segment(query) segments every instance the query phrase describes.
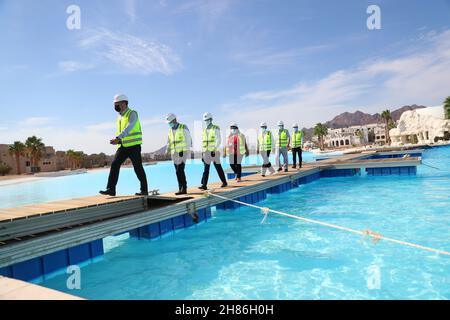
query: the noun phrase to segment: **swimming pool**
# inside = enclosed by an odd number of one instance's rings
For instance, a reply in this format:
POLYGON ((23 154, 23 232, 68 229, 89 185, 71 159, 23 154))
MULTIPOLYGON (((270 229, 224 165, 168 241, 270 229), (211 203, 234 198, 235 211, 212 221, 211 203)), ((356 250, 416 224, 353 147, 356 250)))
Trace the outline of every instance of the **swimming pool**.
MULTIPOLYGON (((450 258, 381 241, 377 245, 354 235, 271 214, 265 224, 260 224, 262 216, 257 209, 242 207, 235 210, 214 210, 212 220, 154 241, 136 240, 126 236, 104 238, 105 252, 103 260, 81 268, 81 290, 69 291, 66 286, 67 275, 63 274, 44 281, 41 285, 91 299, 450 299, 450 258)), ((427 150, 424 154, 424 163, 440 168, 439 170, 424 166, 419 167, 417 176, 390 176, 376 177, 362 176, 322 179, 281 194, 271 195, 259 205, 360 230, 370 229, 391 237, 449 251, 450 203, 450 147, 427 150)))
MULTIPOLYGON (((92 170, 85 174, 59 177, 50 177, 28 182, 0 186, 0 208, 9 208, 24 205, 44 202, 96 195, 98 191, 105 188, 109 172, 109 169, 92 170)), ((158 189, 162 192, 170 192, 178 189, 175 171, 172 162, 168 161, 144 167, 147 175, 150 190, 158 189)), ((139 182, 132 168, 123 167, 121 170, 117 188, 118 194, 133 194, 139 191, 139 182)), ((189 187, 195 187, 200 185, 201 177, 203 170, 203 163, 198 159, 187 162, 186 173, 189 187)), ((252 155, 244 159, 243 164, 247 165, 254 164, 261 164, 260 156, 252 155)), ((310 162, 320 155, 304 152, 304 162, 310 162)), ((220 181, 214 168, 211 168, 210 182, 220 181)), ((228 159, 223 159, 224 169, 229 168, 228 159)), ((276 163, 273 156, 271 162, 276 163)))

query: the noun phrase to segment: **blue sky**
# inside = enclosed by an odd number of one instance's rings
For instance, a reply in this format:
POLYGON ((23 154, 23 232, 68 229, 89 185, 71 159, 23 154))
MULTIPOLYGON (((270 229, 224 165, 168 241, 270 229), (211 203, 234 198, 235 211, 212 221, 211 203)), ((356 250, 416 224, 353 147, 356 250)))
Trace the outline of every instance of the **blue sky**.
POLYGON ((254 137, 258 124, 264 120, 274 127, 278 120, 283 120, 290 126, 293 121, 308 127, 319 121, 325 121, 342 112, 359 110, 372 113, 409 104, 439 105, 450 92, 450 0, 421 1, 392 0, 376 1, 352 0, 342 1, 196 0, 175 1, 171 0, 70 0, 0 0, 0 31, 1 37, 0 66, 1 109, 3 115, 0 125, 0 143, 10 143, 36 133, 44 142, 61 150, 72 148, 90 153, 99 152, 114 153, 114 148, 107 143, 114 134, 115 113, 112 107, 112 97, 119 92, 127 93, 132 107, 136 108, 144 125, 144 151, 151 151, 164 145, 168 129, 162 119, 166 113, 173 112, 194 131, 197 146, 202 112, 211 111, 221 126, 236 120, 249 136, 254 137), (367 30, 367 7, 373 3, 381 8, 382 30, 367 30), (81 8, 81 30, 66 29, 67 7, 74 4, 81 8))

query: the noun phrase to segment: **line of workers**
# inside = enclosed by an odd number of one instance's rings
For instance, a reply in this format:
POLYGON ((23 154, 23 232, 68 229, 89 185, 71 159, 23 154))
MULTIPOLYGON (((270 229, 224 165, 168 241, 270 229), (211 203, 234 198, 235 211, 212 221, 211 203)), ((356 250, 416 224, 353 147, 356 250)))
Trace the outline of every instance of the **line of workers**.
MULTIPOLYGON (((106 191, 100 191, 101 194, 115 196, 120 167, 126 159, 130 158, 137 176, 141 184, 141 191, 135 195, 144 195, 148 194, 147 182, 141 156, 142 130, 137 112, 128 107, 128 99, 124 94, 114 96, 114 107, 119 114, 117 121, 116 137, 110 140, 110 144, 117 145, 118 149, 111 167, 106 191)), ((287 129, 285 129, 283 121, 278 121, 278 130, 273 134, 269 129, 266 122, 261 123, 257 141, 257 153, 261 155, 263 161, 262 168, 262 176, 265 177, 266 173, 274 174, 275 170, 269 160, 271 152, 275 149, 277 171, 288 172, 288 151, 292 148, 293 158, 293 168, 297 168, 297 156, 298 158, 298 168, 302 168, 302 145, 303 135, 297 123, 293 125, 292 137, 287 129), (280 162, 283 156, 283 163, 280 162)), ((166 153, 171 155, 175 168, 179 189, 176 195, 182 195, 187 194, 187 181, 185 173, 186 162, 191 155, 192 139, 188 128, 185 124, 179 123, 176 116, 170 112, 165 119, 169 127, 166 153)), ((220 128, 213 123, 213 116, 209 113, 204 113, 203 118, 205 126, 202 132, 202 161, 204 165, 204 169, 199 189, 207 190, 211 163, 213 164, 222 183, 221 187, 227 187, 227 180, 221 164, 221 139, 220 128)), ((240 132, 238 124, 232 122, 222 155, 225 159, 228 155, 230 165, 236 177, 237 182, 241 182, 242 170, 242 161, 244 157, 249 156, 249 150, 245 135, 240 132)))

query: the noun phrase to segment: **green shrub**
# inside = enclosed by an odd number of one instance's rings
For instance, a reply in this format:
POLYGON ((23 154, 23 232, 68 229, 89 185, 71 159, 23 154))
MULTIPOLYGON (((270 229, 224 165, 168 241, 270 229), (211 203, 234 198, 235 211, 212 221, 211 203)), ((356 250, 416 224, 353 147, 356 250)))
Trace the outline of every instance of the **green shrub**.
POLYGON ((11 167, 3 163, 0 163, 0 175, 3 176, 4 176, 9 173, 12 169, 11 167))

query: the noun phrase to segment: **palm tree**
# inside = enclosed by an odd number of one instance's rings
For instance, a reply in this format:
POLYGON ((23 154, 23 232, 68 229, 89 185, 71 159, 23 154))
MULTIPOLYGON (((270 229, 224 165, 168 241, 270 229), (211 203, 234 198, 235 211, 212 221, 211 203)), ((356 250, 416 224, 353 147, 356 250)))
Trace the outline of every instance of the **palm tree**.
POLYGON ((80 168, 84 157, 84 153, 80 151, 81 152, 77 152, 71 149, 66 152, 66 155, 69 160, 70 167, 71 169, 75 169, 80 168))
POLYGON ((315 127, 314 126, 314 130, 313 134, 318 137, 320 149, 323 150, 324 148, 324 135, 325 137, 328 133, 328 128, 324 125, 321 123, 317 123, 315 127))
POLYGON ((365 145, 365 139, 364 141, 365 134, 364 136, 364 131, 360 129, 358 129, 355 131, 355 135, 359 138, 360 142, 360 144, 365 145))
POLYGON ((26 148, 30 158, 31 162, 32 165, 37 166, 38 162, 41 158, 43 153, 43 149, 45 146, 44 142, 43 144, 41 138, 37 138, 36 136, 32 136, 27 139, 25 143, 26 148))
POLYGON ((445 119, 450 119, 450 96, 449 97, 448 96, 444 102, 444 105, 445 119))
POLYGON ((392 121, 392 116, 390 110, 386 110, 382 112, 381 117, 384 119, 385 123, 385 131, 386 143, 390 145, 391 141, 390 142, 389 129, 390 128, 392 121))
POLYGON ((16 162, 17 170, 17 174, 21 175, 20 164, 20 158, 21 156, 25 156, 26 147, 23 143, 19 141, 15 141, 14 144, 10 145, 9 147, 9 151, 10 155, 14 155, 16 162))
POLYGON ((73 169, 74 168, 76 153, 74 150, 71 149, 66 152, 66 156, 68 160, 70 168, 71 169, 73 169))

